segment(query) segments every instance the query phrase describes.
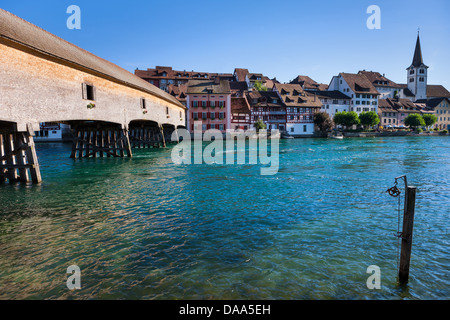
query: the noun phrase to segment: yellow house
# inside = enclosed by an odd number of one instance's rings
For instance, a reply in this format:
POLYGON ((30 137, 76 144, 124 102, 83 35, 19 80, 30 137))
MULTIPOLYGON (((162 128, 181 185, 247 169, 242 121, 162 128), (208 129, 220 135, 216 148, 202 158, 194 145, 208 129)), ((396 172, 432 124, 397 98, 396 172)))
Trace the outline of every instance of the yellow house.
POLYGON ((431 108, 434 112, 437 118, 437 121, 434 127, 439 129, 441 130, 445 129, 450 130, 450 100, 447 98, 444 97, 440 98, 433 98, 428 100, 427 103, 427 107, 431 108))

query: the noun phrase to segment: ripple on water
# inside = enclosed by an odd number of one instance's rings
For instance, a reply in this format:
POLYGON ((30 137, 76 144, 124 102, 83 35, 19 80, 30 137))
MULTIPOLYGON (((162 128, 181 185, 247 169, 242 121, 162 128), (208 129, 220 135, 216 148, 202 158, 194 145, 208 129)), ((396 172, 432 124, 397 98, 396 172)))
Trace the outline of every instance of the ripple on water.
POLYGON ((310 139, 282 140, 280 146, 280 170, 276 176, 260 176, 259 165, 208 165, 176 166, 171 163, 169 150, 136 150, 134 159, 68 159, 71 145, 55 144, 37 145, 44 183, 39 186, 2 185, 0 217, 0 298, 155 299, 449 299, 449 206, 450 176, 445 174, 450 167, 448 137, 423 137, 418 139, 402 138, 315 140, 310 139), (393 235, 397 228, 396 200, 386 196, 385 190, 393 184, 393 178, 407 173, 408 181, 418 187, 411 273, 411 280, 406 290, 396 286, 397 240, 393 235), (72 264, 78 264, 82 271, 82 289, 74 293, 65 289, 66 267, 72 264), (380 266, 382 273, 382 290, 368 290, 366 268, 373 264, 380 266))

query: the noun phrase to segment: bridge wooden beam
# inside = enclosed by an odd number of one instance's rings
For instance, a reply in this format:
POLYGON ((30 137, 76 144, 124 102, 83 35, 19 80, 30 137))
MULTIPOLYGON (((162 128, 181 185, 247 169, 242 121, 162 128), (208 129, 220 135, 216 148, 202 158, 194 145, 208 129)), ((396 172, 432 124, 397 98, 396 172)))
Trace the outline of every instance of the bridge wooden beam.
POLYGON ((75 135, 72 146, 71 158, 106 157, 128 157, 132 157, 132 154, 128 130, 116 127, 97 125, 95 126, 75 126, 75 135))
POLYGON ((31 182, 37 184, 42 181, 38 160, 35 149, 35 146, 33 138, 29 133, 19 132, 0 132, 0 182, 4 183, 4 182, 9 181, 9 183, 22 182, 26 183, 31 182))

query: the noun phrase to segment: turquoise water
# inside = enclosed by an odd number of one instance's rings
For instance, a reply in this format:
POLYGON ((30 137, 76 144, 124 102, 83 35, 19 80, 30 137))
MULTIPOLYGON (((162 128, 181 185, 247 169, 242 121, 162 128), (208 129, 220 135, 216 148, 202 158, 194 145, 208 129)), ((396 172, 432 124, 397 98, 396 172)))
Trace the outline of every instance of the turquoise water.
POLYGON ((0 299, 324 299, 450 299, 449 215, 450 201, 450 139, 446 137, 393 137, 337 140, 329 139, 306 139, 284 140, 280 141, 280 170, 275 176, 261 176, 259 165, 174 165, 171 160, 171 148, 160 150, 135 150, 133 159, 70 159, 70 144, 39 144, 37 150, 44 182, 38 186, 4 185, 0 187, 0 299), (410 183, 418 187, 410 281, 405 289, 396 284, 398 243, 394 234, 397 230, 397 200, 388 196, 384 191, 393 185, 394 177, 406 174, 410 183), (66 268, 77 264, 81 270, 81 290, 71 291, 66 288, 66 268), (381 268, 381 290, 371 290, 366 287, 367 269, 372 264, 381 268))

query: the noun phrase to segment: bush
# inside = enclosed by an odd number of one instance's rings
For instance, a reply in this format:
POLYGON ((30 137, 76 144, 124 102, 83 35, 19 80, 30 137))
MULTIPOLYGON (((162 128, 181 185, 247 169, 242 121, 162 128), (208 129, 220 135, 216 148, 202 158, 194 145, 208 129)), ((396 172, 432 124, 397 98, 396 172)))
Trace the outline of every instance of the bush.
POLYGON ((445 135, 446 134, 448 133, 448 129, 447 131, 446 129, 442 131, 445 135))
POLYGON ((416 130, 417 133, 421 133, 424 131, 420 128, 419 128, 417 129, 416 130))

